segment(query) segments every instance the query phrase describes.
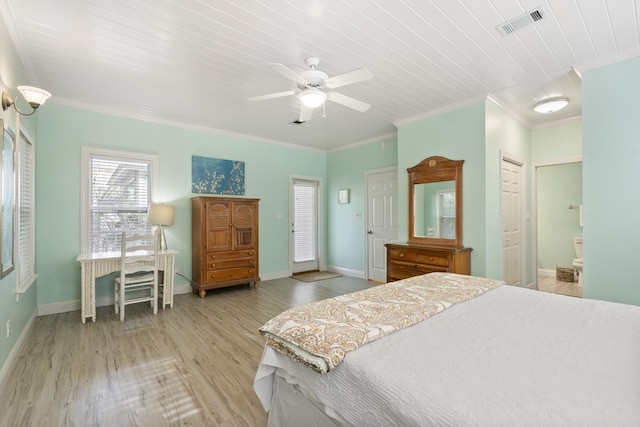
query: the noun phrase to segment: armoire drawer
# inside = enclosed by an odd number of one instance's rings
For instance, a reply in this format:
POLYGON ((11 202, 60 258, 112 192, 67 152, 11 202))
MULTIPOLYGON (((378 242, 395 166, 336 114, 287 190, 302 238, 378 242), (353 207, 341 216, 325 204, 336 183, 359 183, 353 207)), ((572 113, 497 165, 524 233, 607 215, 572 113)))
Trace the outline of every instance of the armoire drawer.
POLYGON ((207 262, 218 262, 234 260, 250 258, 255 258, 257 253, 255 250, 235 250, 237 251, 215 252, 211 252, 207 254, 207 262))
POLYGON ((253 258, 245 258, 225 260, 217 260, 211 261, 207 263, 207 270, 212 270, 225 269, 237 267, 255 267, 256 260, 252 257, 253 258))
POLYGON ((215 283, 244 279, 252 279, 256 277, 256 269, 252 267, 248 268, 244 268, 232 268, 208 271, 207 272, 207 279, 206 283, 207 285, 215 283))

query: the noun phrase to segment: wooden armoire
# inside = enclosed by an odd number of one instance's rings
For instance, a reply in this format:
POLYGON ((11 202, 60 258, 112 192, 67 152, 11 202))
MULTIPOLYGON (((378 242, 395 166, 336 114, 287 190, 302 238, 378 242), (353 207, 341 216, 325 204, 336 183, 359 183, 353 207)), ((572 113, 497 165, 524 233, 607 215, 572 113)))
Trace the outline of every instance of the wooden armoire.
POLYGON ((192 197, 192 290, 203 298, 207 290, 243 284, 253 284, 257 289, 259 280, 258 249, 259 245, 258 234, 258 199, 206 196, 192 197))

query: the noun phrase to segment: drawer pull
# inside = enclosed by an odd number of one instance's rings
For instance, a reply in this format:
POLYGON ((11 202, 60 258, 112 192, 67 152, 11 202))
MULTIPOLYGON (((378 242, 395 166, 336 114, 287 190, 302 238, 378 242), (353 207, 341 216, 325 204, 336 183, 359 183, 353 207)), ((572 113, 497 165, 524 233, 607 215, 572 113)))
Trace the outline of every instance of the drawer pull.
POLYGON ((402 258, 406 255, 403 253, 401 253, 400 256, 402 258))

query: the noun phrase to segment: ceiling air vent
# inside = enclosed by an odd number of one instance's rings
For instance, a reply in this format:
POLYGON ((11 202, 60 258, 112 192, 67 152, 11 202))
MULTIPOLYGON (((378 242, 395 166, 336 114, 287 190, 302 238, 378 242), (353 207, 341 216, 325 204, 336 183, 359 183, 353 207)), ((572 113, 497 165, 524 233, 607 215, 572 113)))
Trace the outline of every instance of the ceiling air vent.
POLYGON ((539 7, 526 13, 511 20, 499 25, 495 27, 498 31, 498 32, 504 36, 514 33, 522 28, 541 20, 545 17, 545 13, 541 7, 539 7))

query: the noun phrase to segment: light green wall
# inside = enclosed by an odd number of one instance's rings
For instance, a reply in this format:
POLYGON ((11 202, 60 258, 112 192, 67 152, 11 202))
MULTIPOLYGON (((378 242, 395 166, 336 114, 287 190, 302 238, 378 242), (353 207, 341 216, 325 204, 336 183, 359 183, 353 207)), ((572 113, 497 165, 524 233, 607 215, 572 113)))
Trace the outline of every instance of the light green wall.
MULTIPOLYGON (((40 276, 38 284, 38 305, 77 300, 80 298, 80 271, 75 260, 80 250, 80 155, 82 146, 156 154, 159 158, 160 180, 158 201, 175 205, 175 224, 165 229, 169 247, 178 251, 176 266, 182 274, 191 277, 191 206, 191 159, 192 155, 245 161, 246 197, 260 198, 260 274, 285 274, 288 270, 288 174, 299 174, 316 176, 326 179, 327 157, 325 153, 296 149, 210 133, 189 130, 95 113, 50 104, 39 113, 38 129, 41 136, 38 142, 36 187, 37 197, 37 257, 40 276), (284 216, 281 220, 276 219, 276 212, 282 212, 284 216)), ((107 277, 96 284, 97 297, 112 294, 111 282, 107 277)), ((178 276, 177 283, 187 283, 178 276)))
MULTIPOLYGON (((523 193, 524 200, 525 218, 527 218, 526 212, 530 212, 529 193, 530 195, 530 130, 503 109, 492 102, 487 102, 486 115, 486 149, 485 153, 486 169, 486 248, 487 257, 486 277, 497 278, 502 278, 502 263, 501 178, 502 158, 506 157, 517 160, 522 163, 523 193)), ((525 285, 531 284, 531 224, 527 219, 521 237, 521 242, 524 247, 522 266, 525 276, 525 285)))
POLYGON ((328 155, 327 182, 327 195, 328 265, 350 270, 364 274, 365 264, 365 219, 366 206, 365 171, 397 166, 398 147, 396 138, 388 138, 385 149, 382 145, 382 140, 344 150, 333 152, 328 155), (337 204, 337 190, 343 188, 350 188, 350 204, 337 204), (360 218, 356 218, 356 213, 360 213, 360 218))
POLYGON ((637 226, 640 209, 640 123, 638 111, 638 101, 640 97, 640 56, 631 59, 583 73, 583 165, 584 187, 583 197, 584 241, 584 296, 588 298, 601 299, 640 305, 640 277, 634 268, 637 258, 640 232, 637 226))
MULTIPOLYGON (((2 368, 28 322, 36 313, 37 284, 33 284, 25 294, 21 295, 19 301, 16 301, 16 275, 15 270, 0 281, 0 368, 2 368), (7 339, 5 330, 8 319, 11 321, 11 335, 7 339)), ((5 90, 14 101, 19 94, 16 88, 19 85, 28 85, 34 83, 29 81, 2 19, 0 19, 0 91, 5 90)), ((5 126, 11 129, 16 135, 19 130, 17 126, 17 115, 12 107, 4 112, 0 111, 5 126)), ((22 129, 28 129, 31 137, 35 139, 36 135, 33 131, 37 120, 37 115, 29 117, 20 117, 22 129)), ((20 106, 29 109, 21 98, 18 102, 20 106)))
POLYGON ((579 222, 579 209, 568 209, 569 205, 578 206, 582 204, 582 162, 564 164, 539 167, 537 171, 537 197, 538 269, 554 270, 558 267, 565 267, 572 268, 572 262, 575 257, 573 238, 582 236, 582 228, 579 222))
POLYGON ((485 102, 402 126, 398 130, 398 156, 399 190, 398 205, 399 241, 406 241, 408 237, 408 178, 406 170, 414 166, 427 157, 440 156, 455 160, 465 160, 463 167, 463 245, 474 249, 471 254, 471 274, 484 277, 486 271, 485 228, 485 197, 486 193, 485 178, 486 171, 485 148, 485 102))
POLYGON ((541 164, 557 162, 582 156, 582 121, 577 119, 568 122, 560 123, 554 125, 536 129, 531 132, 531 160, 533 165, 536 166, 541 164))

